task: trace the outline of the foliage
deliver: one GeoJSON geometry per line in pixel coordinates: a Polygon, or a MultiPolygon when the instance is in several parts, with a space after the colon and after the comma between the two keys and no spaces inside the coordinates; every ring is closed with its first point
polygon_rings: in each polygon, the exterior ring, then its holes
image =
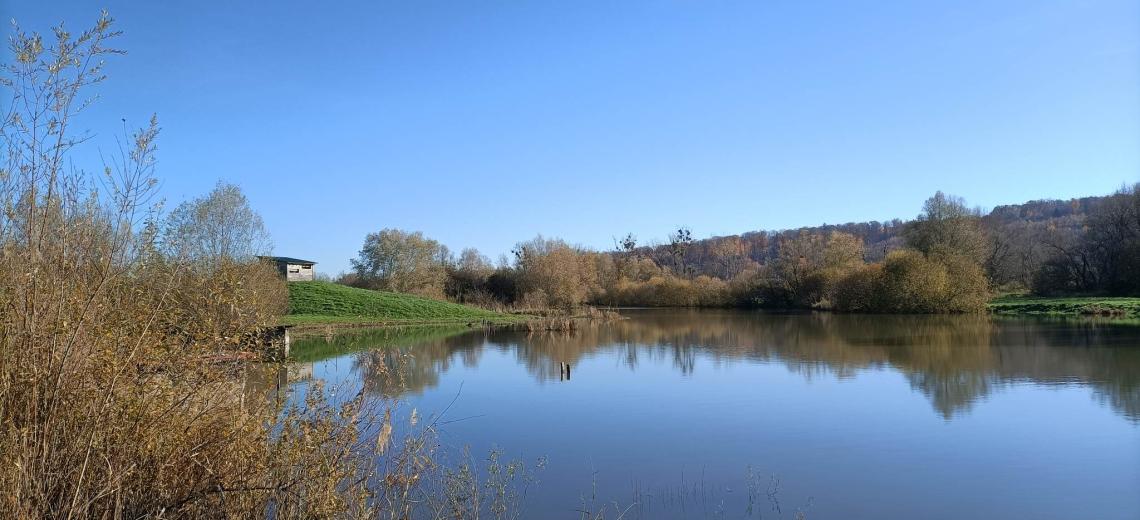
{"type": "MultiPolygon", "coordinates": [[[[616,240],[614,251],[600,254],[611,257],[618,274],[599,269],[600,284],[604,287],[616,287],[616,278],[642,282],[665,271],[684,278],[705,275],[731,282],[746,273],[753,275],[765,269],[769,278],[781,254],[782,246],[802,235],[825,237],[836,231],[850,235],[862,242],[864,262],[880,262],[892,251],[906,247],[932,252],[940,248],[970,258],[982,265],[993,288],[1003,290],[1028,290],[1046,263],[1059,261],[1054,244],[1078,254],[1071,246],[1093,231],[1094,217],[1118,195],[1057,200],[1040,200],[997,207],[982,217],[980,211],[968,208],[960,198],[935,194],[915,223],[898,220],[845,223],[776,231],[754,231],[738,235],[696,239],[690,230],[687,241],[674,230],[663,244],[644,243],[629,235],[616,240]]],[[[790,302],[785,291],[777,289],[776,280],[769,280],[764,291],[754,291],[754,296],[772,305],[804,305],[790,302]]],[[[1080,258],[1074,255],[1074,261],[1061,262],[1061,284],[1079,285],[1067,269],[1080,265],[1080,258]]],[[[1072,289],[1063,287],[1053,292],[1077,291],[1105,292],[1091,277],[1092,283],[1081,284],[1095,289],[1072,289]]],[[[509,302],[516,299],[501,292],[509,302]]],[[[595,295],[593,301],[605,303],[595,295]]],[[[1084,258],[1093,258],[1085,251],[1084,258]]]]}
{"type": "Polygon", "coordinates": [[[246,284],[245,265],[231,259],[211,257],[218,279],[202,280],[186,268],[188,258],[163,255],[155,242],[160,216],[150,203],[157,183],[153,175],[157,122],[137,132],[100,182],[67,166],[71,148],[84,139],[68,133],[73,117],[86,106],[84,88],[102,82],[102,58],[115,53],[108,44],[118,34],[105,12],[92,29],[74,36],[59,26],[50,45],[39,35],[17,31],[10,43],[17,62],[4,68],[12,96],[2,127],[6,145],[0,197],[0,269],[9,274],[0,281],[0,509],[13,517],[188,517],[261,516],[274,504],[281,516],[304,516],[353,507],[353,497],[330,493],[358,468],[334,461],[356,435],[355,424],[328,420],[332,411],[317,407],[302,415],[285,414],[276,438],[269,427],[274,410],[244,402],[239,374],[204,360],[239,347],[235,339],[274,312],[272,288],[262,295],[265,283],[246,284]]]}
{"type": "Polygon", "coordinates": [[[863,265],[863,245],[861,240],[849,234],[838,232],[823,235],[801,232],[798,236],[780,242],[778,256],[772,267],[772,278],[763,300],[777,306],[830,308],[836,281],[849,272],[863,265]]]}
{"type": "Polygon", "coordinates": [[[985,259],[988,253],[988,239],[982,225],[979,211],[969,209],[962,198],[946,195],[940,191],[925,201],[922,212],[916,220],[907,225],[904,235],[908,246],[917,250],[928,256],[962,256],[980,263],[985,259]]]}
{"type": "Polygon", "coordinates": [[[988,287],[984,273],[976,263],[960,257],[932,258],[912,249],[891,252],[882,263],[865,266],[849,273],[839,282],[836,291],[836,307],[840,310],[852,312],[926,313],[977,312],[984,310],[988,295],[988,287]]]}
{"type": "Polygon", "coordinates": [[[495,273],[495,269],[491,264],[490,260],[473,248],[465,248],[461,253],[459,259],[448,267],[444,290],[445,295],[451,300],[463,303],[487,304],[494,300],[487,287],[490,277],[495,273]]]}
{"type": "MultiPolygon", "coordinates": [[[[975,312],[983,309],[989,290],[1023,290],[1032,285],[1039,294],[1074,293],[1138,294],[1140,289],[1135,273],[1139,273],[1140,199],[1134,187],[1109,197],[1076,199],[1066,203],[1043,201],[996,208],[987,216],[967,207],[963,199],[938,192],[927,200],[919,217],[911,222],[861,223],[695,240],[687,227],[672,232],[666,245],[641,246],[631,233],[616,241],[613,252],[596,252],[541,237],[516,245],[513,265],[504,259],[495,267],[474,249],[465,250],[460,261],[444,259],[443,295],[454,301],[495,309],[524,309],[535,312],[554,307],[568,309],[585,303],[632,306],[745,306],[885,312],[975,312]],[[918,252],[923,260],[905,252],[918,252]]],[[[428,262],[423,269],[436,270],[436,264],[428,262]]]]}
{"type": "Polygon", "coordinates": [[[362,287],[441,298],[443,297],[447,266],[450,260],[450,254],[446,248],[436,241],[426,237],[420,232],[407,232],[396,229],[384,229],[367,235],[357,258],[352,260],[352,266],[359,283],[362,287]]]}
{"type": "Polygon", "coordinates": [[[730,305],[727,283],[718,279],[702,275],[692,279],[681,278],[668,273],[653,276],[643,281],[634,281],[622,279],[599,300],[608,305],[666,307],[720,307],[730,305]]]}
{"type": "Polygon", "coordinates": [[[882,263],[865,265],[851,272],[836,282],[834,303],[837,309],[847,312],[859,312],[863,313],[876,312],[884,307],[881,289],[884,277],[884,267],[882,263]]]}
{"type": "MultiPolygon", "coordinates": [[[[154,305],[166,304],[170,307],[159,325],[165,330],[196,338],[207,338],[216,344],[227,344],[236,349],[244,339],[243,333],[277,325],[279,318],[288,309],[288,292],[275,266],[271,263],[257,260],[241,262],[224,259],[217,259],[203,264],[154,259],[139,274],[140,279],[148,281],[147,287],[165,283],[169,290],[163,295],[165,302],[155,301],[154,305]]],[[[138,295],[145,300],[156,297],[153,293],[138,295]]]]}
{"type": "Polygon", "coordinates": [[[220,181],[209,195],[181,203],[168,217],[164,225],[163,246],[167,256],[182,258],[197,262],[229,261],[248,262],[260,255],[267,255],[272,249],[271,240],[260,215],[250,207],[247,199],[238,186],[220,181]]]}
{"type": "Polygon", "coordinates": [[[545,307],[571,308],[585,302],[596,289],[595,282],[597,278],[596,266],[590,254],[578,248],[572,247],[562,240],[548,239],[539,236],[529,241],[520,243],[514,249],[520,288],[524,297],[530,296],[529,306],[539,305],[545,307]]]}

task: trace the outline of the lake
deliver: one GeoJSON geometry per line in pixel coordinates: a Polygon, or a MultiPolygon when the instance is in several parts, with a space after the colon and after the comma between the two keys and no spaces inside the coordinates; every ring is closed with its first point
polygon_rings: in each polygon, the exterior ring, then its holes
{"type": "Polygon", "coordinates": [[[290,396],[301,396],[315,379],[344,396],[360,390],[399,399],[402,407],[436,422],[442,444],[457,452],[467,445],[478,456],[497,446],[509,458],[547,461],[526,493],[524,518],[578,518],[606,507],[610,518],[709,518],[826,518],[847,519],[934,518],[1140,519],[1140,327],[1103,322],[1002,319],[974,316],[872,316],[681,310],[625,310],[626,320],[587,326],[571,333],[467,330],[463,328],[365,332],[295,340],[290,396]],[[381,368],[396,361],[403,367],[398,382],[381,368]]]}

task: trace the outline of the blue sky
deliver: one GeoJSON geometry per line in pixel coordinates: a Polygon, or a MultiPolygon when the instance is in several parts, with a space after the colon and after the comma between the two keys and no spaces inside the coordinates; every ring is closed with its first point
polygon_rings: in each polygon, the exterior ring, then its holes
{"type": "MultiPolygon", "coordinates": [[[[162,128],[159,173],[168,207],[208,191],[219,178],[241,185],[273,234],[277,254],[313,258],[324,272],[344,271],[368,232],[390,227],[422,231],[455,249],[471,245],[494,257],[538,233],[602,249],[628,231],[644,240],[661,239],[675,226],[689,225],[697,237],[830,223],[914,217],[923,199],[941,188],[982,207],[1027,200],[1101,194],[1140,180],[1140,2],[1056,0],[926,2],[693,2],[105,2],[124,34],[118,44],[130,54],[110,61],[100,103],[83,116],[82,125],[97,136],[76,159],[98,170],[98,151],[111,149],[122,118],[135,127],[157,112],[162,128]]],[[[98,17],[94,3],[0,0],[0,15],[44,32],[63,19],[76,31],[98,17]]]]}

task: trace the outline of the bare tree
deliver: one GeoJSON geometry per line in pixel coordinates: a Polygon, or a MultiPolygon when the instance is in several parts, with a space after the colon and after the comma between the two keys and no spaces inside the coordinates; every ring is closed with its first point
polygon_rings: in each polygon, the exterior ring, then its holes
{"type": "Polygon", "coordinates": [[[690,276],[691,274],[686,264],[686,255],[693,242],[691,230],[688,227],[682,226],[668,236],[669,250],[677,273],[683,276],[690,276]]]}
{"type": "Polygon", "coordinates": [[[1053,253],[1034,278],[1034,291],[1040,293],[1104,293],[1118,295],[1140,294],[1140,185],[1122,189],[1103,200],[1099,206],[1090,213],[1080,230],[1060,230],[1049,235],[1046,242],[1053,253]]]}
{"type": "Polygon", "coordinates": [[[635,253],[637,246],[637,237],[631,233],[628,233],[618,241],[617,246],[618,251],[628,256],[635,253]]]}

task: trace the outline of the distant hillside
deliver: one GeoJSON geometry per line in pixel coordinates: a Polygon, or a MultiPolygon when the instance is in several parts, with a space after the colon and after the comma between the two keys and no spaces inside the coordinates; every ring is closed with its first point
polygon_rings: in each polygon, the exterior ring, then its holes
{"type": "MultiPolygon", "coordinates": [[[[793,236],[801,232],[818,233],[842,232],[854,235],[864,240],[867,261],[879,261],[890,251],[903,245],[902,234],[908,220],[894,219],[885,222],[873,221],[823,225],[776,231],[752,231],[741,234],[694,240],[684,254],[684,265],[698,274],[727,278],[744,269],[767,263],[776,257],[781,239],[793,236]]],[[[1045,228],[1079,228],[1085,217],[1108,197],[1103,195],[1066,200],[1039,200],[996,207],[982,219],[990,229],[1008,228],[1019,234],[1029,234],[1045,228]]],[[[638,255],[654,259],[659,265],[672,266],[678,262],[667,245],[650,245],[637,248],[638,255]]]]}
{"type": "Polygon", "coordinates": [[[1080,219],[1086,216],[1106,200],[1108,196],[1096,196],[1066,200],[1039,200],[1016,204],[997,206],[986,216],[987,219],[1004,222],[1024,221],[1031,222],[1038,222],[1059,221],[1067,219],[1080,219]]]}
{"type": "Polygon", "coordinates": [[[435,300],[412,295],[353,288],[331,282],[289,282],[289,313],[283,320],[288,324],[338,323],[435,323],[489,320],[498,321],[516,319],[512,316],[460,304],[435,300]]]}

